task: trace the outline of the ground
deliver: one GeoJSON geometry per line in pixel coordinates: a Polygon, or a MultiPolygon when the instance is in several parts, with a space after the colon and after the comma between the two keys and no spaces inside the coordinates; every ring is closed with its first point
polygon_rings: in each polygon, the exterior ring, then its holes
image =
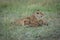
{"type": "Polygon", "coordinates": [[[60,0],[0,0],[0,40],[60,40],[60,11],[59,13],[60,9],[60,0]],[[31,27],[27,26],[29,27],[25,26],[21,26],[13,24],[10,23],[13,22],[17,19],[27,17],[25,16],[30,16],[35,10],[39,10],[38,9],[42,11],[42,12],[46,14],[46,18],[48,19],[51,18],[51,19],[48,23],[50,24],[48,26],[42,25],[44,26],[35,27],[31,27]]]}

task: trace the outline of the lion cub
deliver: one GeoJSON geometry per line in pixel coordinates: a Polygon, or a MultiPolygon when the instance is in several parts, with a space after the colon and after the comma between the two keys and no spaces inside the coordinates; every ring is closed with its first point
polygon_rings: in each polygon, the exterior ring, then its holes
{"type": "Polygon", "coordinates": [[[31,16],[21,19],[19,19],[15,21],[17,25],[18,24],[24,26],[24,25],[33,26],[35,27],[38,26],[45,24],[46,23],[42,20],[41,20],[44,16],[44,14],[38,10],[31,15],[31,16]]]}

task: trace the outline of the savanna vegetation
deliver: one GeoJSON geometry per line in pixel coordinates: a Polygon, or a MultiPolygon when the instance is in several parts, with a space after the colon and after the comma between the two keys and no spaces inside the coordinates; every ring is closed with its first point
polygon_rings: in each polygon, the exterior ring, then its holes
{"type": "Polygon", "coordinates": [[[0,40],[60,40],[60,0],[0,0],[0,40]],[[11,24],[11,22],[13,22],[17,19],[26,17],[31,15],[34,11],[38,10],[38,9],[42,11],[46,16],[47,20],[50,18],[52,19],[48,22],[50,24],[48,26],[42,25],[44,26],[34,27],[28,27],[30,26],[26,27],[27,26],[22,26],[11,24]]]}

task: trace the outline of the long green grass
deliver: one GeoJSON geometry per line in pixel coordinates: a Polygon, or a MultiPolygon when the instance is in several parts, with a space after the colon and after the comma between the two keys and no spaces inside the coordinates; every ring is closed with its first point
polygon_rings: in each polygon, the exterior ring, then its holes
{"type": "Polygon", "coordinates": [[[60,11],[59,13],[60,9],[60,0],[0,0],[0,40],[60,40],[60,11]],[[45,14],[46,14],[46,18],[48,19],[51,18],[51,19],[48,23],[50,24],[48,26],[42,25],[44,26],[35,27],[31,27],[27,26],[29,27],[25,26],[21,26],[13,24],[10,23],[13,22],[17,19],[23,18],[29,16],[34,12],[39,9],[40,10],[45,14]]]}

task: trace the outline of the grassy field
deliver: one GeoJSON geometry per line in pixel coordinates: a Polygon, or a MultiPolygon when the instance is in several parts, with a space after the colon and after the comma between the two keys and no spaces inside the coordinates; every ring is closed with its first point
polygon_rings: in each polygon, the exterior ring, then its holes
{"type": "Polygon", "coordinates": [[[0,0],[0,40],[60,40],[60,0],[0,0]],[[15,19],[23,18],[27,16],[30,16],[34,11],[38,10],[38,9],[45,13],[46,15],[47,20],[49,18],[53,19],[49,21],[49,25],[48,26],[44,26],[43,24],[43,26],[35,27],[31,27],[27,26],[29,27],[24,26],[14,25],[10,23],[15,21],[15,19]]]}

